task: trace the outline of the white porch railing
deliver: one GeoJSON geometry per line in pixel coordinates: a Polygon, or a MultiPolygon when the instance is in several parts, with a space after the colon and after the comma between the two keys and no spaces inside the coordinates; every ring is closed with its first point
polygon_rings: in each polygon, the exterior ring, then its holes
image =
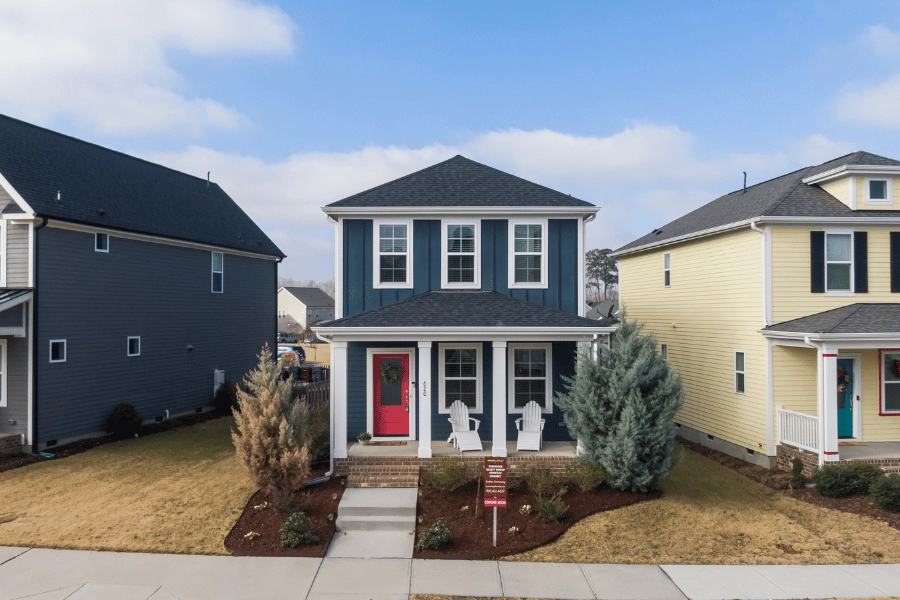
{"type": "Polygon", "coordinates": [[[812,452],[819,452],[819,426],[818,417],[788,410],[778,407],[777,412],[778,432],[778,443],[792,446],[812,452]]]}

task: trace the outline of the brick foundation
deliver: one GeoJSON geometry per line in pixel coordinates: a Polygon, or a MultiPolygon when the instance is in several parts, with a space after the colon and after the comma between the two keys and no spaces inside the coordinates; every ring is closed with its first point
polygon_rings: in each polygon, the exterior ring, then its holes
{"type": "Polygon", "coordinates": [[[810,478],[818,466],[818,454],[813,453],[790,446],[780,444],[776,446],[776,468],[784,471],[791,472],[793,459],[799,457],[803,464],[803,474],[810,478]]]}
{"type": "Polygon", "coordinates": [[[7,455],[16,455],[22,453],[22,444],[21,442],[22,438],[20,434],[6,434],[4,435],[0,435],[0,456],[7,455]]]}

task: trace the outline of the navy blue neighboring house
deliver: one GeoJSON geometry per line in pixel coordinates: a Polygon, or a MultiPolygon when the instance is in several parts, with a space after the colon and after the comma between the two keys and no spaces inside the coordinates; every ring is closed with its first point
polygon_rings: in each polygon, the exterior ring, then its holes
{"type": "Polygon", "coordinates": [[[176,415],[210,407],[215,387],[224,380],[239,380],[255,365],[255,356],[265,343],[275,348],[277,267],[284,254],[217,184],[0,115],[0,331],[0,434],[19,434],[27,450],[39,450],[102,432],[102,421],[116,403],[132,403],[146,419],[176,415]]]}
{"type": "Polygon", "coordinates": [[[596,217],[597,206],[457,155],[446,161],[324,207],[324,211],[336,224],[336,277],[335,320],[313,327],[317,334],[331,343],[334,458],[348,458],[348,444],[361,432],[370,432],[375,439],[416,446],[418,458],[432,458],[432,442],[444,444],[452,432],[449,419],[454,401],[466,404],[469,416],[481,421],[480,436],[493,456],[507,456],[507,442],[517,439],[515,421],[531,401],[536,402],[546,422],[543,437],[547,441],[571,441],[558,407],[554,407],[553,396],[563,389],[563,378],[574,374],[577,350],[606,344],[616,325],[613,319],[585,319],[585,224],[596,217]]]}

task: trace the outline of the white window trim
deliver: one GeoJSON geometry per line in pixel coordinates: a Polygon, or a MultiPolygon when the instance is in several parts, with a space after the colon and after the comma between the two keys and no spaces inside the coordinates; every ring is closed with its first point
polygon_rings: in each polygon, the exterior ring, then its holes
{"type": "MultiPolygon", "coordinates": [[[[373,219],[373,270],[372,275],[373,285],[373,289],[413,289],[413,224],[412,220],[404,219],[373,219]],[[380,251],[380,225],[405,225],[407,228],[407,251],[405,254],[407,257],[407,280],[405,283],[397,282],[380,283],[380,257],[382,253],[380,251]]],[[[405,253],[384,253],[388,255],[401,255],[405,253]]]]}
{"type": "Polygon", "coordinates": [[[746,366],[747,368],[747,359],[746,352],[742,350],[735,350],[732,363],[734,375],[734,393],[741,395],[746,395],[747,381],[746,366]],[[737,354],[742,354],[744,361],[744,368],[741,372],[737,368],[736,360],[737,354]],[[744,391],[738,391],[737,380],[738,374],[742,374],[744,377],[744,391]]]}
{"type": "Polygon", "coordinates": [[[95,246],[94,248],[95,252],[105,253],[109,253],[110,239],[109,234],[100,232],[95,232],[94,236],[95,240],[95,246]],[[98,249],[98,240],[100,235],[106,235],[106,249],[98,249]]]}
{"type": "Polygon", "coordinates": [[[476,350],[476,407],[468,409],[470,414],[483,414],[483,346],[479,343],[462,344],[450,343],[438,343],[439,383],[438,410],[439,414],[450,414],[450,406],[446,405],[445,398],[445,350],[450,349],[472,349],[476,350]]]}
{"type": "MultiPolygon", "coordinates": [[[[8,223],[4,220],[0,222],[0,248],[2,248],[2,256],[0,256],[0,286],[6,287],[7,283],[7,273],[8,251],[7,237],[8,223]]],[[[31,250],[30,246],[32,242],[29,242],[29,251],[31,250]]],[[[33,239],[30,235],[29,240],[33,239]]]]}
{"type": "Polygon", "coordinates": [[[892,188],[893,179],[889,177],[873,177],[864,179],[864,191],[865,189],[864,202],[867,205],[893,205],[892,188]],[[886,181],[886,200],[872,199],[870,197],[870,181],[886,181]]]}
{"type": "MultiPolygon", "coordinates": [[[[548,219],[529,219],[508,219],[508,288],[513,289],[548,289],[548,219]],[[515,225],[540,225],[542,233],[541,242],[541,282],[515,282],[515,242],[515,225]]],[[[537,254],[530,252],[519,253],[517,254],[530,255],[537,254]]]]}
{"type": "Polygon", "coordinates": [[[49,363],[65,363],[67,360],[67,339],[53,339],[55,340],[50,340],[49,345],[50,354],[49,355],[50,358],[49,363]],[[63,358],[60,360],[52,360],[52,348],[54,343],[62,343],[63,353],[63,358]]]}
{"type": "MultiPolygon", "coordinates": [[[[829,296],[855,296],[855,253],[854,249],[855,243],[854,234],[854,230],[850,229],[825,229],[824,252],[824,276],[825,290],[824,295],[829,296]],[[828,285],[828,244],[827,240],[829,235],[850,235],[850,273],[849,277],[850,283],[850,290],[829,290],[828,285]]],[[[846,264],[842,262],[831,261],[837,264],[846,264]]]]}
{"type": "Polygon", "coordinates": [[[0,407],[7,407],[7,399],[8,379],[9,375],[7,365],[7,339],[0,339],[0,370],[0,381],[2,381],[2,385],[0,385],[0,407]]]}
{"type": "Polygon", "coordinates": [[[442,288],[449,289],[481,289],[481,266],[480,227],[481,223],[480,219],[441,219],[441,276],[442,288]],[[475,240],[474,249],[474,281],[470,283],[449,283],[447,270],[448,266],[448,242],[447,229],[449,225],[474,225],[474,231],[475,240]]]}
{"type": "Polygon", "coordinates": [[[126,352],[127,356],[132,357],[141,356],[141,340],[140,336],[128,336],[126,344],[126,352]],[[138,348],[138,352],[133,355],[130,351],[130,346],[131,340],[137,340],[138,348]]]}
{"type": "Polygon", "coordinates": [[[211,254],[211,293],[224,293],[224,253],[220,252],[212,251],[211,254]],[[214,288],[214,273],[221,273],[222,277],[222,289],[217,292],[214,288]],[[215,255],[221,255],[222,267],[221,271],[215,271],[215,255]]]}
{"type": "Polygon", "coordinates": [[[660,352],[659,350],[660,357],[664,360],[668,362],[668,343],[664,342],[659,343],[660,348],[660,352]]]}
{"type": "Polygon", "coordinates": [[[515,408],[515,372],[514,351],[517,349],[545,349],[546,369],[545,376],[547,383],[545,389],[546,407],[542,409],[542,414],[551,414],[553,411],[553,401],[552,343],[509,343],[508,348],[507,364],[508,376],[507,388],[508,394],[508,413],[523,414],[523,408],[515,408]]]}
{"type": "MultiPolygon", "coordinates": [[[[885,402],[886,400],[886,383],[884,371],[884,360],[886,355],[896,355],[900,356],[900,351],[884,350],[879,351],[879,360],[881,364],[879,365],[880,381],[879,383],[881,387],[879,413],[881,415],[900,415],[900,410],[887,410],[885,402]]],[[[900,386],[900,381],[892,384],[900,386]]],[[[857,408],[854,405],[854,410],[857,408]]]]}
{"type": "Polygon", "coordinates": [[[671,255],[670,251],[663,254],[663,275],[664,273],[663,282],[665,288],[671,288],[671,255]],[[666,260],[668,257],[668,268],[666,265],[666,260]],[[668,282],[666,276],[668,273],[668,282]]]}

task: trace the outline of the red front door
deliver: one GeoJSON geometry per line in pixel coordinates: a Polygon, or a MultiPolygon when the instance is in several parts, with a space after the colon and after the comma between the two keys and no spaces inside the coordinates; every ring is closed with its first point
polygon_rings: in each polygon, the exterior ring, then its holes
{"type": "Polygon", "coordinates": [[[393,354],[386,353],[373,355],[373,430],[373,436],[409,436],[409,380],[409,369],[410,365],[409,354],[393,354]]]}

